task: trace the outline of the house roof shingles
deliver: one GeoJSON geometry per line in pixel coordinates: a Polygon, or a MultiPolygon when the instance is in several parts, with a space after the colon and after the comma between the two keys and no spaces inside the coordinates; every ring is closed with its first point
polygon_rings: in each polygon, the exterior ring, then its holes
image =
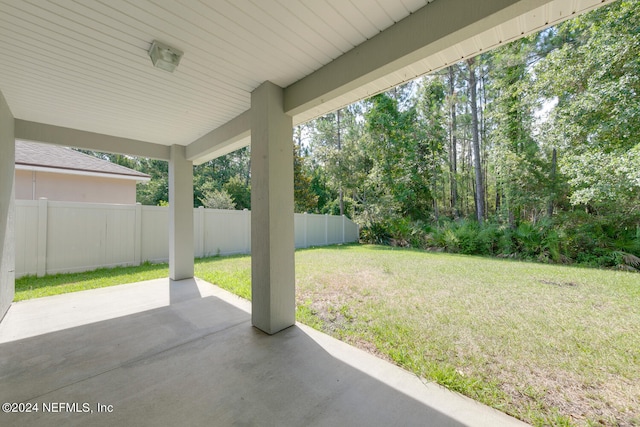
{"type": "Polygon", "coordinates": [[[46,144],[16,140],[15,164],[19,165],[41,167],[65,170],[82,171],[107,174],[136,177],[150,179],[149,175],[76,151],[69,148],[46,144]]]}

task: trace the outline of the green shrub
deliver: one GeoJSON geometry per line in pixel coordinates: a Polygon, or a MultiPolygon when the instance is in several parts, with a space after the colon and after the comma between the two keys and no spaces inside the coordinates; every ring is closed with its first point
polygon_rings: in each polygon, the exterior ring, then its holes
{"type": "Polygon", "coordinates": [[[443,221],[433,230],[427,238],[427,245],[432,248],[441,248],[450,253],[456,253],[460,251],[459,240],[456,234],[457,224],[452,221],[443,221]]]}
{"type": "Polygon", "coordinates": [[[390,241],[391,245],[396,246],[407,247],[411,246],[410,242],[413,230],[409,219],[403,218],[398,219],[390,220],[389,227],[390,241]]]}
{"type": "Polygon", "coordinates": [[[474,221],[463,220],[459,222],[455,234],[459,243],[459,251],[460,253],[472,255],[481,253],[479,251],[480,246],[479,241],[480,227],[478,223],[474,221]]]}
{"type": "Polygon", "coordinates": [[[575,212],[564,212],[552,219],[544,218],[534,223],[525,221],[520,223],[515,229],[496,220],[487,220],[482,226],[473,220],[463,219],[455,221],[442,217],[435,223],[427,224],[400,218],[394,218],[378,222],[361,228],[361,238],[363,242],[408,247],[420,248],[472,255],[487,255],[534,260],[547,263],[572,263],[601,268],[615,268],[633,271],[640,271],[640,218],[615,218],[611,216],[601,217],[579,211],[575,212]],[[614,221],[620,221],[617,227],[614,221]]]}
{"type": "Polygon", "coordinates": [[[360,238],[363,243],[374,244],[379,244],[388,245],[391,239],[391,235],[388,224],[381,222],[378,222],[365,226],[360,229],[360,238]]]}
{"type": "Polygon", "coordinates": [[[562,258],[561,253],[560,243],[560,239],[559,235],[557,231],[553,229],[547,229],[542,237],[542,248],[541,252],[538,256],[539,261],[548,262],[552,261],[556,263],[560,262],[562,258]]]}
{"type": "Polygon", "coordinates": [[[542,239],[537,229],[530,222],[524,222],[519,224],[515,232],[515,235],[518,251],[525,258],[535,258],[540,252],[542,244],[542,239]]]}
{"type": "Polygon", "coordinates": [[[478,235],[480,254],[487,255],[495,255],[499,253],[500,243],[501,238],[503,234],[503,230],[495,223],[486,223],[480,230],[478,235]]]}
{"type": "Polygon", "coordinates": [[[450,228],[448,228],[443,231],[444,246],[443,244],[444,249],[448,252],[455,253],[459,252],[460,248],[459,244],[459,240],[454,230],[450,228]]]}
{"type": "Polygon", "coordinates": [[[505,226],[500,228],[500,231],[497,244],[498,244],[497,253],[500,256],[511,256],[517,253],[517,245],[514,230],[507,226],[505,226]]]}

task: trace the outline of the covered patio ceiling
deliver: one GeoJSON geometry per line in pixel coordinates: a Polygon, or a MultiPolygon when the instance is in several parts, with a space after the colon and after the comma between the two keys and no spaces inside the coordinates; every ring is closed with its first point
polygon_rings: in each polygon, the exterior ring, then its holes
{"type": "Polygon", "coordinates": [[[298,124],[452,63],[490,49],[603,4],[608,0],[463,0],[211,0],[122,0],[104,1],[35,0],[0,0],[0,45],[4,51],[0,67],[0,89],[15,119],[15,137],[19,138],[168,160],[170,145],[187,146],[187,159],[197,164],[249,144],[251,93],[266,80],[284,88],[285,112],[298,124]],[[147,52],[153,40],[159,40],[185,52],[177,71],[170,73],[154,68],[147,52]]]}

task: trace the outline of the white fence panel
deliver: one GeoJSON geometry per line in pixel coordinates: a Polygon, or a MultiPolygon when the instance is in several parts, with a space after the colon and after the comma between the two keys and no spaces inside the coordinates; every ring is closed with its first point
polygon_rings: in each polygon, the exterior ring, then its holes
{"type": "Polygon", "coordinates": [[[307,246],[314,246],[325,245],[327,240],[326,225],[326,215],[307,214],[307,246]]]}
{"type": "Polygon", "coordinates": [[[20,273],[25,272],[36,274],[37,270],[38,252],[38,201],[16,201],[15,212],[15,247],[16,251],[15,256],[15,264],[16,277],[19,277],[20,273]]]}
{"type": "Polygon", "coordinates": [[[294,243],[296,248],[304,248],[308,247],[307,240],[306,229],[307,231],[307,220],[308,214],[294,214],[294,243]]]}
{"type": "Polygon", "coordinates": [[[134,230],[135,220],[135,206],[119,205],[103,205],[80,203],[56,202],[49,202],[47,215],[48,219],[46,245],[46,271],[50,274],[65,272],[83,271],[103,267],[107,267],[119,265],[130,265],[134,264],[135,236],[134,230]]]}
{"type": "Polygon", "coordinates": [[[141,261],[166,262],[169,258],[169,211],[167,207],[149,206],[141,206],[142,217],[141,226],[142,230],[141,235],[141,261]]]}
{"type": "Polygon", "coordinates": [[[343,242],[343,232],[342,228],[343,222],[343,217],[337,216],[327,216],[327,222],[328,226],[327,235],[327,244],[337,244],[343,242]]]}
{"type": "Polygon", "coordinates": [[[344,238],[345,242],[358,242],[359,240],[359,225],[354,222],[350,220],[346,220],[348,221],[345,221],[345,231],[344,238]]]}
{"type": "MultiPolygon", "coordinates": [[[[169,211],[167,207],[59,202],[52,202],[42,199],[37,201],[16,201],[16,278],[27,274],[38,275],[91,270],[96,268],[123,265],[137,265],[145,261],[158,262],[167,261],[169,257],[169,211]]],[[[251,212],[207,209],[194,209],[194,257],[243,253],[251,253],[251,212]]],[[[358,241],[358,225],[344,217],[308,214],[295,214],[294,220],[296,248],[358,241]]]]}
{"type": "Polygon", "coordinates": [[[246,253],[250,253],[250,215],[249,211],[222,210],[215,209],[204,209],[204,256],[224,255],[246,253]]]}

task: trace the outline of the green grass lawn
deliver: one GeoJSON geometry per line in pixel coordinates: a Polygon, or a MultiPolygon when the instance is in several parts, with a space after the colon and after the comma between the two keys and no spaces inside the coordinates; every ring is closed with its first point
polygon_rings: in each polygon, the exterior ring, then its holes
{"type": "MultiPolygon", "coordinates": [[[[530,263],[375,246],[352,245],[296,251],[296,292],[298,320],[398,364],[415,373],[536,425],[640,425],[640,274],[530,263]]],[[[45,295],[49,288],[58,293],[76,290],[88,283],[88,288],[168,276],[166,265],[119,269],[39,279],[27,278],[17,280],[17,298],[24,299],[45,295]]],[[[239,256],[196,260],[196,276],[250,299],[250,257],[239,256]]]]}
{"type": "Polygon", "coordinates": [[[27,276],[16,279],[14,301],[18,301],[73,292],[142,281],[165,277],[169,275],[168,264],[152,264],[146,263],[140,266],[129,267],[103,268],[87,272],[49,275],[44,277],[27,276]]]}

